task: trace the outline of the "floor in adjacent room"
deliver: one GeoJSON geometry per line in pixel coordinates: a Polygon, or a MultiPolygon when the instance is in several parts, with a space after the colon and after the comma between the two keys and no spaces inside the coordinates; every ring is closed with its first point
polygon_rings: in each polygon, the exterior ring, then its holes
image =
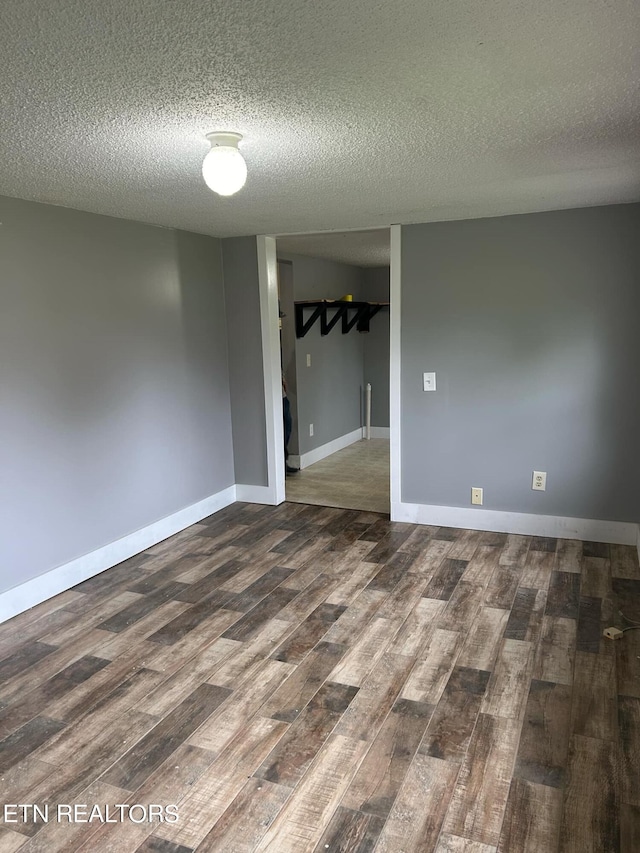
{"type": "Polygon", "coordinates": [[[373,439],[359,441],[286,478],[286,499],[293,502],[371,511],[389,514],[390,508],[390,460],[388,439],[373,439]]]}
{"type": "Polygon", "coordinates": [[[640,848],[640,630],[614,642],[601,637],[605,626],[640,618],[640,572],[635,548],[393,523],[372,513],[285,503],[277,508],[239,503],[0,626],[0,773],[3,803],[49,805],[49,822],[6,822],[0,828],[0,850],[175,853],[222,851],[428,853],[636,853],[640,848]],[[55,804],[94,806],[137,805],[114,823],[56,821],[55,804]],[[177,805],[179,822],[140,820],[149,806],[177,805]]]}

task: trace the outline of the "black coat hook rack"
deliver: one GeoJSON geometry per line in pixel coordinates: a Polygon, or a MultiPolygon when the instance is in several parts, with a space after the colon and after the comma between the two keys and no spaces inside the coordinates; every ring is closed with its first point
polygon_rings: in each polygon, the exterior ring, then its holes
{"type": "Polygon", "coordinates": [[[326,335],[342,320],[342,333],[346,334],[355,326],[359,332],[368,332],[370,327],[370,321],[383,307],[388,307],[389,303],[376,303],[346,300],[313,300],[295,302],[295,312],[296,338],[303,338],[319,318],[321,327],[321,335],[326,335]],[[311,315],[305,318],[305,311],[311,311],[311,315]]]}

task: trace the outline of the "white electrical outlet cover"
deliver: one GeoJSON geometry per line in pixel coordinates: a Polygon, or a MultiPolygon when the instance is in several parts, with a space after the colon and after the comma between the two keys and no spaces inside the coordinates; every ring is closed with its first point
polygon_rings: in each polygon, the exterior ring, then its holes
{"type": "Polygon", "coordinates": [[[534,471],[532,478],[532,489],[537,490],[546,491],[546,479],[547,475],[546,472],[534,471]]]}
{"type": "Polygon", "coordinates": [[[478,487],[473,487],[471,491],[471,503],[474,505],[483,505],[483,489],[478,487]]]}

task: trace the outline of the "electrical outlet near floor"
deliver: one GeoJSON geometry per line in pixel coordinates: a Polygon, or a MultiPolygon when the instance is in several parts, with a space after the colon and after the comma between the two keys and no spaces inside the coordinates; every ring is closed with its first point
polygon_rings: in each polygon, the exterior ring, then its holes
{"type": "Polygon", "coordinates": [[[314,425],[311,423],[309,426],[309,434],[311,438],[314,434],[314,425]]]}
{"type": "Polygon", "coordinates": [[[546,491],[546,482],[547,472],[533,471],[532,486],[532,490],[537,490],[546,491]]]}
{"type": "Polygon", "coordinates": [[[483,488],[473,487],[471,490],[471,503],[474,505],[483,505],[483,488]]]}

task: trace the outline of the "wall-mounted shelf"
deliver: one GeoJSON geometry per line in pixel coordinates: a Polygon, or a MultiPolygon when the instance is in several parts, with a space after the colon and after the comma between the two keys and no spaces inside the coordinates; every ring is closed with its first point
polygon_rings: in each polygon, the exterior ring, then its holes
{"type": "Polygon", "coordinates": [[[341,319],[342,322],[342,333],[346,334],[355,326],[359,332],[368,332],[370,320],[384,307],[388,307],[389,303],[366,302],[345,300],[317,300],[313,301],[295,301],[295,312],[296,338],[303,338],[319,318],[321,326],[321,335],[327,335],[341,319]],[[308,314],[305,320],[305,310],[308,314]]]}

